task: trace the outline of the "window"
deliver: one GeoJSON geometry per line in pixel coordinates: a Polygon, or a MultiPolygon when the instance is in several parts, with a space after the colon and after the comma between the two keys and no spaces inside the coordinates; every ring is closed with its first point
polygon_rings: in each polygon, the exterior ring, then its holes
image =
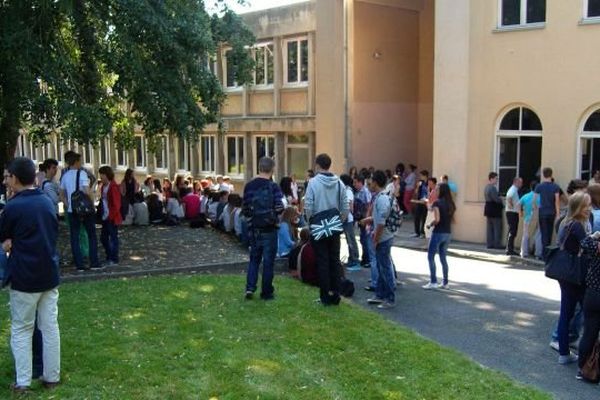
{"type": "Polygon", "coordinates": [[[284,42],[286,66],[284,69],[284,82],[287,84],[299,84],[308,82],[308,38],[299,38],[297,39],[288,40],[284,42]]]}
{"type": "Polygon", "coordinates": [[[267,157],[275,159],[275,138],[271,136],[258,136],[255,138],[256,144],[256,156],[255,169],[258,174],[258,165],[259,160],[263,157],[267,157]]]}
{"type": "Polygon", "coordinates": [[[225,82],[225,88],[234,88],[239,87],[236,81],[235,69],[232,62],[229,61],[232,55],[233,49],[228,49],[224,51],[224,72],[223,74],[225,82]]]}
{"type": "Polygon", "coordinates": [[[228,136],[226,141],[227,167],[227,173],[230,175],[243,175],[245,171],[245,162],[244,151],[245,141],[244,136],[228,136]]]}
{"type": "Polygon", "coordinates": [[[139,136],[135,136],[134,164],[136,169],[146,169],[146,140],[144,136],[137,135],[139,136]]]}
{"type": "Polygon", "coordinates": [[[28,148],[29,158],[35,163],[37,163],[38,156],[37,155],[37,150],[33,142],[34,141],[28,140],[28,148]]]}
{"type": "Polygon", "coordinates": [[[27,156],[26,152],[27,146],[27,140],[24,134],[21,134],[18,139],[16,152],[15,156],[25,157],[27,156]]]}
{"type": "Polygon", "coordinates": [[[98,146],[100,159],[99,158],[100,165],[110,165],[110,147],[109,138],[105,137],[99,140],[98,146]]]}
{"type": "Polygon", "coordinates": [[[201,170],[205,172],[213,172],[216,170],[215,153],[216,137],[212,135],[202,135],[200,139],[201,147],[201,170]]]}
{"type": "Polygon", "coordinates": [[[301,179],[304,177],[306,170],[310,168],[309,151],[309,139],[308,135],[292,135],[288,134],[287,139],[287,174],[290,176],[294,175],[301,179]]]}
{"type": "Polygon", "coordinates": [[[217,65],[217,60],[216,55],[212,54],[205,57],[206,69],[212,73],[213,75],[217,76],[218,72],[217,65]]]}
{"type": "Polygon", "coordinates": [[[257,86],[265,86],[272,85],[274,81],[274,61],[273,52],[274,48],[272,43],[265,43],[256,45],[253,56],[256,64],[254,75],[254,84],[257,86]]]}
{"type": "Polygon", "coordinates": [[[582,180],[590,180],[596,172],[600,170],[600,108],[591,114],[587,119],[580,134],[581,140],[580,174],[582,180]]]}
{"type": "Polygon", "coordinates": [[[600,18],[600,0],[584,0],[584,18],[600,18]]]}
{"type": "Polygon", "coordinates": [[[541,121],[533,111],[524,107],[518,107],[512,109],[504,115],[500,122],[497,134],[497,163],[496,167],[499,175],[499,192],[504,195],[512,183],[514,177],[519,176],[523,178],[523,187],[527,188],[532,180],[537,179],[541,165],[542,127],[541,121]]]}
{"type": "Polygon", "coordinates": [[[129,155],[127,150],[123,149],[119,149],[117,145],[116,152],[117,168],[120,169],[125,169],[129,168],[129,155]]]}
{"type": "Polygon", "coordinates": [[[519,26],[544,23],[546,19],[546,0],[499,0],[499,16],[499,27],[506,27],[519,26]]]}
{"type": "Polygon", "coordinates": [[[190,171],[190,147],[187,140],[178,137],[177,156],[177,166],[178,170],[183,171],[190,171]]]}
{"type": "Polygon", "coordinates": [[[92,145],[90,144],[84,144],[86,145],[82,145],[82,164],[90,166],[93,165],[94,160],[93,159],[93,152],[92,145]]]}
{"type": "Polygon", "coordinates": [[[168,169],[168,151],[169,149],[167,136],[160,136],[158,140],[159,140],[159,148],[155,156],[155,169],[164,171],[168,169]]]}

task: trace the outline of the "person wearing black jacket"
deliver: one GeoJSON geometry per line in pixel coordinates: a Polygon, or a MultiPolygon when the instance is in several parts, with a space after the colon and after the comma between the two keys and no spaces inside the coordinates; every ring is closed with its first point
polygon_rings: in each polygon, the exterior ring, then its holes
{"type": "Polygon", "coordinates": [[[485,203],[484,214],[487,220],[486,241],[488,249],[504,249],[501,244],[502,238],[502,224],[503,202],[499,195],[497,187],[498,174],[494,172],[490,172],[488,176],[488,183],[484,190],[485,203]]]}
{"type": "Polygon", "coordinates": [[[8,184],[15,194],[7,204],[0,218],[0,239],[4,250],[10,253],[2,286],[10,285],[11,335],[11,346],[15,361],[16,381],[13,385],[13,390],[17,392],[27,391],[32,381],[32,337],[37,311],[37,320],[44,340],[43,357],[44,361],[42,382],[45,387],[51,388],[60,382],[60,337],[58,323],[58,287],[59,283],[58,256],[56,245],[58,233],[58,221],[53,204],[47,196],[39,189],[34,188],[35,166],[31,160],[22,157],[14,159],[8,167],[8,184]]]}

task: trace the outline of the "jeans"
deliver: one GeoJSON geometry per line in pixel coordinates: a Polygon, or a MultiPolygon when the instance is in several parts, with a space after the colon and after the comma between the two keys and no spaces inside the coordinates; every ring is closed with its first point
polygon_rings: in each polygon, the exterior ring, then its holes
{"type": "Polygon", "coordinates": [[[425,235],[425,229],[424,229],[427,216],[427,207],[423,204],[416,203],[413,208],[414,214],[414,229],[416,235],[425,235]]]}
{"type": "Polygon", "coordinates": [[[349,254],[348,262],[348,266],[350,266],[358,263],[359,260],[358,247],[356,240],[354,228],[354,222],[346,222],[343,226],[348,246],[349,254]]]}
{"type": "Polygon", "coordinates": [[[542,246],[542,254],[545,254],[546,247],[550,246],[552,239],[553,234],[554,222],[556,218],[556,214],[546,215],[548,216],[539,215],[539,225],[541,234],[542,246]]]}
{"type": "Polygon", "coordinates": [[[118,227],[109,220],[104,220],[102,223],[101,238],[101,242],[104,248],[106,253],[106,257],[107,261],[111,261],[115,263],[119,263],[119,250],[118,227]]]}
{"type": "Polygon", "coordinates": [[[508,228],[507,252],[514,252],[514,243],[518,232],[519,218],[519,214],[516,212],[506,212],[506,216],[508,228]]]}
{"type": "MultiPolygon", "coordinates": [[[[574,315],[570,322],[569,327],[569,342],[571,343],[577,341],[583,328],[583,314],[582,304],[580,304],[579,307],[576,307],[574,315]]],[[[558,341],[558,326],[559,320],[557,319],[554,330],[551,337],[551,341],[558,341]]]]}
{"type": "Polygon", "coordinates": [[[502,218],[495,218],[487,217],[487,230],[486,234],[487,246],[489,248],[501,248],[502,228],[502,218]]]}
{"type": "Polygon", "coordinates": [[[58,289],[55,288],[44,292],[30,293],[10,290],[11,330],[11,346],[15,361],[16,381],[17,386],[30,386],[32,378],[32,339],[37,310],[37,322],[42,333],[43,347],[43,380],[49,382],[60,382],[60,336],[58,322],[58,308],[57,304],[59,295],[58,289]]]}
{"type": "Polygon", "coordinates": [[[70,237],[71,247],[76,267],[79,269],[83,268],[83,258],[80,247],[79,235],[82,223],[87,233],[89,242],[89,258],[91,267],[99,266],[97,250],[97,239],[95,227],[95,215],[85,217],[82,221],[78,216],[72,213],[67,213],[70,227],[70,237]]]}
{"type": "Polygon", "coordinates": [[[311,243],[315,253],[319,281],[320,293],[320,299],[323,305],[339,304],[340,298],[340,285],[341,277],[340,254],[340,235],[336,235],[316,241],[311,239],[311,243]]]}
{"type": "Polygon", "coordinates": [[[359,226],[360,240],[361,247],[362,249],[361,262],[363,265],[370,264],[369,246],[369,242],[370,238],[366,227],[359,226]]]}
{"type": "Polygon", "coordinates": [[[583,334],[579,344],[579,368],[583,367],[595,344],[598,339],[598,334],[600,331],[600,292],[588,288],[585,294],[583,303],[584,319],[584,325],[583,334]]]}
{"type": "Polygon", "coordinates": [[[368,246],[368,251],[371,268],[370,267],[371,283],[371,287],[376,290],[379,278],[379,273],[376,254],[376,249],[372,238],[369,234],[367,238],[368,246]]]}
{"type": "Polygon", "coordinates": [[[440,261],[442,265],[443,277],[443,284],[448,284],[448,265],[446,256],[451,237],[451,233],[438,233],[434,232],[430,240],[428,250],[428,259],[430,271],[430,283],[437,283],[436,267],[435,260],[435,254],[439,253],[440,261]]]}
{"type": "Polygon", "coordinates": [[[250,250],[250,257],[247,274],[247,278],[246,291],[255,292],[257,288],[258,274],[261,261],[263,265],[261,288],[261,297],[266,298],[272,297],[274,292],[273,282],[274,272],[274,264],[277,248],[277,229],[271,231],[259,230],[253,230],[249,231],[250,250]]]}
{"type": "Polygon", "coordinates": [[[395,278],[391,261],[391,249],[393,238],[391,238],[383,242],[377,243],[376,250],[377,268],[379,273],[376,288],[376,294],[377,298],[382,299],[390,303],[395,303],[395,278]]]}
{"type": "Polygon", "coordinates": [[[562,281],[559,281],[561,292],[561,298],[560,313],[558,327],[559,355],[570,355],[569,342],[569,324],[574,315],[577,304],[582,303],[585,289],[581,286],[562,281]]]}

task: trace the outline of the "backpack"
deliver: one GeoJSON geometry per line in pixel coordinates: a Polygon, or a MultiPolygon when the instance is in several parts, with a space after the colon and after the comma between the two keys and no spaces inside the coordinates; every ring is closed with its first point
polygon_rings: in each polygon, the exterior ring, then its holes
{"type": "Polygon", "coordinates": [[[278,222],[278,218],[274,209],[273,182],[269,182],[268,184],[263,185],[253,194],[250,206],[250,225],[254,228],[266,228],[275,227],[278,222]]]}
{"type": "Polygon", "coordinates": [[[390,212],[387,218],[386,217],[385,225],[388,230],[393,233],[397,231],[402,225],[403,219],[402,217],[403,213],[400,209],[397,200],[394,196],[390,196],[390,212]]]}
{"type": "Polygon", "coordinates": [[[86,217],[95,214],[95,208],[93,203],[89,196],[84,192],[80,190],[79,184],[80,182],[80,176],[81,170],[78,170],[76,174],[76,187],[75,191],[71,195],[71,206],[72,212],[80,217],[86,217]]]}
{"type": "Polygon", "coordinates": [[[348,298],[353,296],[355,290],[354,282],[346,278],[342,278],[340,284],[340,294],[343,296],[348,298]]]}

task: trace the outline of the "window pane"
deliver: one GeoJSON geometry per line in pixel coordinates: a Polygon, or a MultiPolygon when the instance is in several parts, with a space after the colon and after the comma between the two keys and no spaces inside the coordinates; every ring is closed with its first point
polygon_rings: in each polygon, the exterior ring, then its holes
{"type": "Polygon", "coordinates": [[[499,167],[517,166],[517,156],[518,138],[500,138],[499,161],[499,167]]]}
{"type": "Polygon", "coordinates": [[[301,62],[300,66],[301,70],[301,78],[300,80],[304,82],[308,81],[308,40],[304,40],[300,42],[301,54],[301,62]]]}
{"type": "Polygon", "coordinates": [[[214,171],[214,157],[213,153],[214,149],[214,136],[207,136],[201,138],[202,147],[201,152],[202,150],[202,164],[201,169],[204,171],[214,171]]]}
{"type": "Polygon", "coordinates": [[[236,148],[237,148],[236,144],[237,138],[233,137],[229,137],[231,138],[227,138],[227,146],[228,174],[239,174],[238,169],[236,157],[236,148]]]}
{"type": "Polygon", "coordinates": [[[596,138],[592,139],[591,140],[591,149],[592,147],[591,156],[591,174],[593,178],[593,176],[595,172],[600,170],[600,139],[596,138]]]}
{"type": "Polygon", "coordinates": [[[507,113],[502,120],[500,126],[500,130],[519,130],[520,108],[515,108],[507,113]]]}
{"type": "Polygon", "coordinates": [[[288,135],[288,143],[291,144],[299,144],[297,143],[303,144],[307,144],[309,141],[308,135],[288,135]]]}
{"type": "Polygon", "coordinates": [[[298,50],[297,41],[292,41],[287,43],[287,51],[288,55],[287,63],[288,73],[287,82],[292,83],[298,81],[298,50]]]}
{"type": "Polygon", "coordinates": [[[121,166],[124,166],[125,164],[125,154],[123,150],[117,150],[117,164],[121,166]]]}
{"type": "Polygon", "coordinates": [[[267,84],[273,84],[274,80],[274,64],[273,51],[274,47],[271,43],[270,45],[268,45],[266,50],[267,56],[266,74],[267,76],[267,84]]]}
{"type": "Polygon", "coordinates": [[[164,154],[165,156],[165,151],[166,141],[164,137],[161,137],[160,140],[159,144],[160,148],[158,150],[155,154],[156,168],[161,168],[161,169],[165,168],[164,163],[165,165],[165,159],[164,154]]]}
{"type": "Polygon", "coordinates": [[[592,139],[582,139],[581,144],[581,179],[585,180],[589,180],[591,176],[590,170],[591,168],[590,164],[591,158],[591,145],[592,139]]]}
{"type": "Polygon", "coordinates": [[[502,0],[502,26],[509,25],[516,25],[520,24],[520,4],[521,0],[502,0]]]}
{"type": "Polygon", "coordinates": [[[526,22],[528,23],[545,22],[546,10],[546,0],[527,0],[527,18],[526,22]]]}
{"type": "Polygon", "coordinates": [[[144,152],[144,143],[145,141],[143,137],[138,136],[135,138],[136,144],[136,167],[145,167],[144,152]]]}
{"type": "Polygon", "coordinates": [[[255,84],[260,85],[265,84],[265,47],[259,47],[255,49],[256,70],[255,68],[256,73],[256,77],[255,84]]]}
{"type": "Polygon", "coordinates": [[[584,127],[584,131],[589,132],[600,132],[600,110],[597,110],[590,116],[586,122],[584,127]]]}
{"type": "Polygon", "coordinates": [[[244,147],[244,138],[240,137],[237,139],[238,165],[238,173],[242,175],[245,171],[244,147]]]}
{"type": "Polygon", "coordinates": [[[100,163],[104,165],[108,164],[107,141],[106,139],[102,139],[99,144],[100,158],[100,163]]]}
{"type": "Polygon", "coordinates": [[[184,140],[180,138],[178,144],[178,168],[181,170],[187,170],[185,159],[186,155],[186,144],[184,140]]]}
{"type": "Polygon", "coordinates": [[[520,138],[520,149],[519,153],[520,157],[519,162],[519,170],[518,172],[519,176],[523,178],[523,188],[528,188],[531,181],[540,179],[536,176],[539,174],[541,165],[541,159],[542,137],[530,137],[524,136],[520,138]]]}
{"type": "Polygon", "coordinates": [[[508,190],[512,184],[512,179],[516,176],[517,172],[516,168],[510,168],[506,169],[499,169],[499,191],[501,195],[505,195],[508,190]]]}
{"type": "Polygon", "coordinates": [[[588,4],[587,15],[589,17],[600,17],[600,0],[588,0],[588,4]]]}
{"type": "Polygon", "coordinates": [[[541,122],[536,114],[532,110],[525,108],[523,108],[522,130],[538,131],[542,131],[542,126],[541,122]]]}
{"type": "Polygon", "coordinates": [[[226,60],[226,68],[227,72],[226,77],[226,86],[229,87],[234,87],[236,86],[235,81],[235,77],[233,60],[231,60],[231,56],[232,52],[233,51],[229,50],[225,52],[226,60]]]}
{"type": "Polygon", "coordinates": [[[308,148],[288,148],[288,163],[289,169],[288,173],[290,176],[294,174],[298,177],[303,177],[307,169],[309,169],[309,161],[308,159],[309,155],[308,148]]]}

